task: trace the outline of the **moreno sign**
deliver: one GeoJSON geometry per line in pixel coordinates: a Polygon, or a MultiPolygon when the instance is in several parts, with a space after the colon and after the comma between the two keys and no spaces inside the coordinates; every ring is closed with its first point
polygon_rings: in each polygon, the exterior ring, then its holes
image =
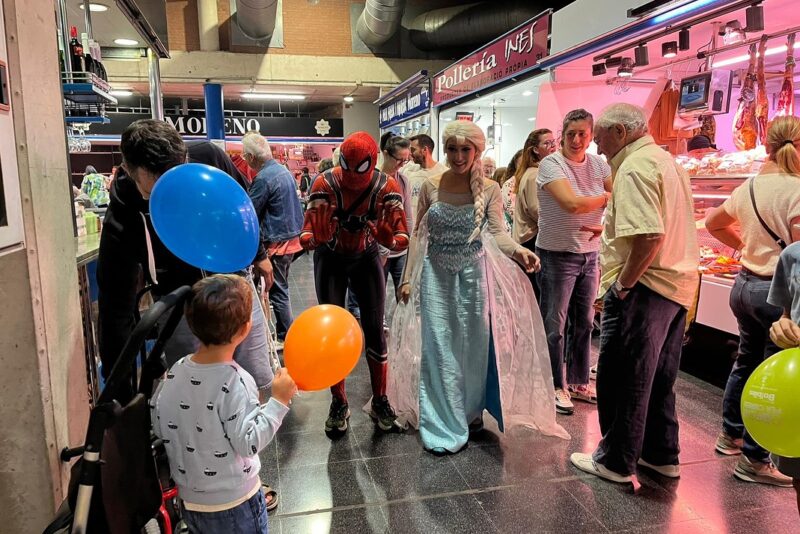
{"type": "Polygon", "coordinates": [[[458,98],[488,87],[512,77],[533,69],[538,61],[549,53],[550,12],[549,10],[523,24],[440,72],[433,78],[433,106],[440,106],[458,98]]]}
{"type": "MultiPolygon", "coordinates": [[[[174,116],[166,115],[165,120],[173,126],[181,135],[204,135],[207,133],[206,126],[206,118],[198,116],[174,116]]],[[[237,118],[224,118],[225,135],[241,136],[248,131],[261,131],[261,124],[257,118],[249,118],[245,117],[237,118]]]]}

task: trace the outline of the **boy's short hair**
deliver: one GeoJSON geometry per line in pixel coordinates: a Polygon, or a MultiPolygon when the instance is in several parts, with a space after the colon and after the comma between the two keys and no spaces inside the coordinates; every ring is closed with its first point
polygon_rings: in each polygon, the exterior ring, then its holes
{"type": "Polygon", "coordinates": [[[241,275],[217,274],[205,278],[194,284],[185,305],[185,316],[190,329],[203,345],[222,345],[230,343],[234,337],[251,318],[252,308],[252,291],[247,281],[241,275]]]}

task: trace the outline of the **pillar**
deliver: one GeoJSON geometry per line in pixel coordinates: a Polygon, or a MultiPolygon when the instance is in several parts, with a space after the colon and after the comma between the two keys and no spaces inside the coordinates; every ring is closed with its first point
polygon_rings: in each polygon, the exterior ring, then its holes
{"type": "Polygon", "coordinates": [[[223,89],[221,84],[215,83],[204,83],[204,91],[207,139],[212,140],[224,140],[225,136],[224,119],[224,112],[223,89]]]}

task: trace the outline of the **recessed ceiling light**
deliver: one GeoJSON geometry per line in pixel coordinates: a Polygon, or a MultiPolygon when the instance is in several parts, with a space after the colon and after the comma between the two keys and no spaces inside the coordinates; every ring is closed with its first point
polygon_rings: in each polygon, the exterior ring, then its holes
{"type": "Polygon", "coordinates": [[[451,121],[454,119],[447,117],[443,119],[443,120],[447,122],[447,121],[451,121]]]}
{"type": "MultiPolygon", "coordinates": [[[[109,10],[108,6],[98,3],[91,3],[89,4],[90,8],[90,12],[104,12],[109,10]]],[[[82,2],[80,5],[79,3],[79,8],[83,10],[84,9],[84,5],[82,2]]]]}
{"type": "Polygon", "coordinates": [[[139,44],[139,41],[131,39],[123,38],[119,38],[114,40],[114,43],[121,46],[135,46],[139,44]]]}
{"type": "Polygon", "coordinates": [[[253,92],[249,93],[242,93],[241,96],[246,99],[261,100],[279,100],[296,101],[305,100],[306,96],[298,94],[282,94],[260,93],[253,92]]]}
{"type": "Polygon", "coordinates": [[[345,96],[344,99],[344,101],[349,103],[354,101],[354,97],[352,96],[345,96]]]}
{"type": "Polygon", "coordinates": [[[112,96],[121,97],[133,96],[133,92],[130,90],[112,90],[108,93],[112,96]]]}
{"type": "Polygon", "coordinates": [[[533,121],[537,120],[536,119],[536,117],[529,117],[527,120],[532,122],[533,121]]]}
{"type": "Polygon", "coordinates": [[[533,91],[529,90],[527,90],[523,92],[522,95],[523,96],[525,97],[530,96],[533,94],[533,91]]]}

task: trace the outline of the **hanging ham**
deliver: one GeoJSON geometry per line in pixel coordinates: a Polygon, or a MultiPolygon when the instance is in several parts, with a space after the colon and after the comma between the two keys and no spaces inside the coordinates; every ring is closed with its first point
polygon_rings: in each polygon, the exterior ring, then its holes
{"type": "Polygon", "coordinates": [[[784,77],[781,90],[778,96],[777,109],[776,116],[781,116],[794,115],[794,96],[793,81],[795,62],[794,54],[795,34],[789,34],[787,46],[787,54],[784,77]]]}
{"type": "Polygon", "coordinates": [[[757,74],[757,90],[755,114],[756,119],[759,145],[766,146],[767,128],[769,109],[769,102],[767,94],[765,72],[765,55],[767,48],[768,37],[764,34],[761,38],[758,49],[757,74]]]}
{"type": "Polygon", "coordinates": [[[738,107],[734,118],[733,127],[733,138],[735,146],[739,150],[749,150],[755,148],[757,137],[757,127],[755,109],[755,87],[756,77],[755,73],[756,63],[756,45],[752,44],[749,51],[750,59],[747,73],[742,83],[738,107]]]}

